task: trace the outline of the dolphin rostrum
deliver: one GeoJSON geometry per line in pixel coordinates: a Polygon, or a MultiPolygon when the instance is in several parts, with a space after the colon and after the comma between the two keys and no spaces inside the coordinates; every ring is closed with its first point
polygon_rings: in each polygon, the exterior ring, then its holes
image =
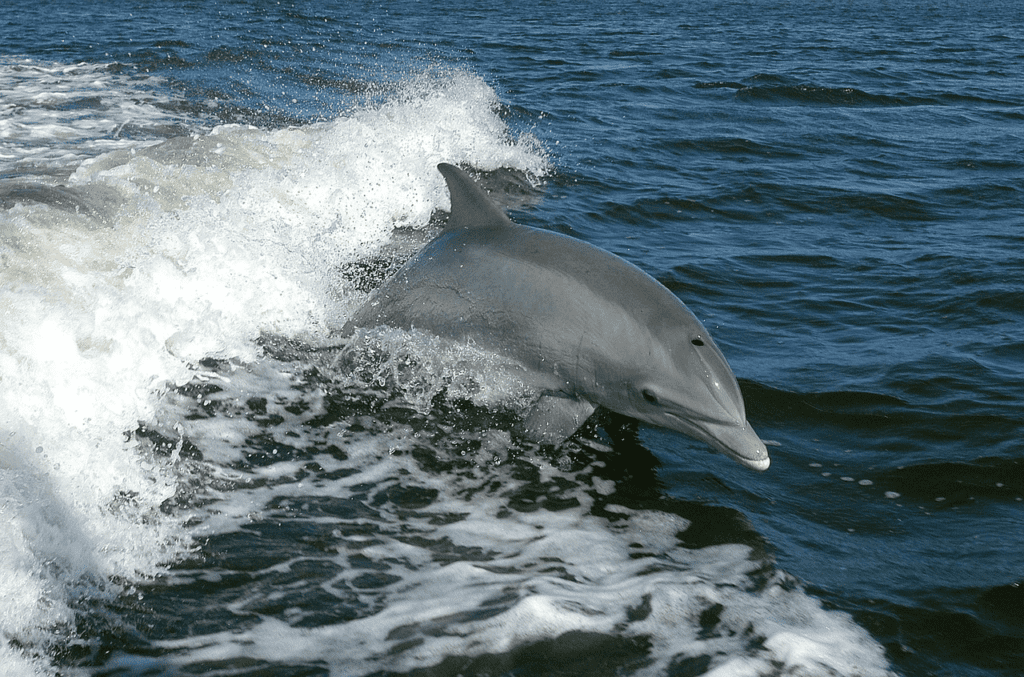
{"type": "Polygon", "coordinates": [[[578,429],[597,406],[697,438],[753,469],[766,470],[771,463],[765,446],[747,422],[741,393],[730,367],[702,324],[672,292],[635,266],[602,249],[560,234],[513,223],[463,170],[449,164],[438,165],[451,194],[451,212],[446,228],[383,284],[351,318],[342,332],[381,326],[422,330],[448,340],[471,343],[519,362],[539,395],[521,423],[524,436],[542,443],[559,444],[578,429]]]}

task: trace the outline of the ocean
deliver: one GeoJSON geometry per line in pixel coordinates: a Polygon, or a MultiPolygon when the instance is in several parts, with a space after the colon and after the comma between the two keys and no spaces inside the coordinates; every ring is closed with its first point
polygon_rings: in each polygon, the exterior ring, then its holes
{"type": "Polygon", "coordinates": [[[1024,6],[1004,0],[614,2],[120,2],[7,2],[0,23],[0,674],[11,677],[176,675],[287,676],[605,675],[994,676],[1024,675],[1024,6]],[[714,337],[740,382],[750,423],[767,443],[773,465],[759,474],[687,437],[602,410],[559,449],[516,438],[513,401],[531,396],[496,377],[492,354],[414,332],[376,329],[353,347],[338,332],[372,290],[443,227],[450,203],[438,162],[467,168],[517,222],[577,237],[632,261],[683,300],[714,337]]]}

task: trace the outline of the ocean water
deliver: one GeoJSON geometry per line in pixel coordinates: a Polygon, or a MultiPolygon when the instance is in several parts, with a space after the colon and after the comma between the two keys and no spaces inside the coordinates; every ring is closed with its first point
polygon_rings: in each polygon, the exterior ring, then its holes
{"type": "Polygon", "coordinates": [[[1024,9],[1016,2],[931,2],[488,3],[123,2],[116,6],[11,1],[0,18],[0,675],[561,675],[1022,675],[1024,666],[1024,9]],[[640,266],[675,292],[709,328],[740,381],[752,425],[770,445],[772,468],[756,474],[694,440],[603,412],[561,449],[540,448],[513,439],[509,402],[528,395],[495,378],[494,356],[413,333],[379,330],[345,349],[335,334],[372,289],[442,226],[449,200],[437,162],[469,168],[517,221],[593,242],[640,266]]]}

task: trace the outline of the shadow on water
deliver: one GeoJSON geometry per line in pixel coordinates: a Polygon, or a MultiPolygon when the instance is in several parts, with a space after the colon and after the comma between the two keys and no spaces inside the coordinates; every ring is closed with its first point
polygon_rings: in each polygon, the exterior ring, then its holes
{"type": "Polygon", "coordinates": [[[475,657],[448,657],[436,666],[403,673],[382,672],[372,673],[371,677],[446,677],[458,675],[532,675],[539,677],[565,677],[579,675],[591,675],[599,677],[628,674],[649,664],[650,641],[645,638],[627,638],[582,631],[572,631],[555,638],[519,647],[502,654],[491,654],[475,657]]]}
{"type": "Polygon", "coordinates": [[[1020,674],[1020,666],[1024,664],[1024,580],[987,589],[936,590],[933,599],[921,605],[909,606],[877,600],[847,600],[846,604],[858,622],[882,642],[893,662],[911,674],[947,674],[948,665],[957,665],[957,675],[997,674],[1013,677],[1020,674]]]}

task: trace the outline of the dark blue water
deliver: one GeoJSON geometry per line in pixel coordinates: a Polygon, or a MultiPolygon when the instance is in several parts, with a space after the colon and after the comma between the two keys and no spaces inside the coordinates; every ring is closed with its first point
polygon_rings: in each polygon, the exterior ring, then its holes
{"type": "MultiPolygon", "coordinates": [[[[430,551],[433,563],[480,562],[515,570],[489,543],[428,536],[427,526],[458,520],[443,485],[458,485],[465,501],[498,501],[494,514],[551,514],[545,534],[576,533],[555,518],[582,505],[584,516],[622,526],[608,504],[689,521],[679,545],[693,552],[741,543],[757,566],[738,588],[800,590],[864,630],[881,647],[892,671],[905,675],[1016,675],[1024,671],[1024,45],[1024,10],[1015,2],[758,2],[698,3],[352,3],[336,8],[303,3],[122,3],[116,7],[18,2],[0,21],[0,56],[50,64],[95,64],[166,117],[131,118],[89,135],[91,145],[55,134],[39,143],[5,131],[11,158],[0,173],[5,210],[66,203],[25,183],[59,184],[87,157],[105,157],[104,138],[130,145],[207,135],[218,124],[252,125],[261,150],[278,130],[307,130],[403,101],[402,81],[469,73],[494,90],[510,144],[530,134],[550,170],[484,173],[519,222],[564,232],[622,255],[675,291],[709,328],[741,382],[750,422],[771,445],[772,468],[758,475],[677,435],[606,415],[595,433],[611,451],[583,447],[550,465],[511,451],[502,463],[479,462],[487,442],[445,435],[487,417],[486,406],[466,409],[443,399],[401,416],[382,404],[391,397],[343,388],[304,333],[271,316],[252,338],[255,352],[235,364],[217,349],[192,370],[229,377],[241,363],[251,365],[241,390],[184,379],[164,390],[170,411],[108,436],[145,438],[158,464],[186,458],[198,465],[172,471],[185,488],[157,505],[170,524],[185,524],[189,545],[135,581],[130,573],[84,575],[125,585],[125,594],[71,593],[52,640],[7,626],[4,644],[57,674],[516,674],[836,674],[812,659],[741,666],[746,649],[670,651],[655,634],[611,628],[517,635],[504,624],[499,643],[480,629],[452,630],[446,623],[482,622],[506,606],[493,599],[432,630],[396,623],[378,652],[301,656],[244,646],[270,646],[276,626],[317,629],[321,645],[360,632],[362,620],[401,612],[395,590],[438,585],[397,571],[404,555],[357,555],[352,542],[398,540],[430,551]],[[395,483],[376,477],[355,450],[359,433],[382,440],[396,425],[424,443],[403,448],[395,483]],[[248,421],[240,456],[225,461],[198,432],[174,438],[191,421],[248,421]],[[187,524],[217,523],[216,500],[252,502],[248,526],[187,532],[187,524]],[[409,653],[452,635],[479,638],[480,651],[456,643],[412,660],[409,653]],[[295,490],[294,483],[325,487],[355,474],[343,498],[295,490]],[[68,149],[67,157],[35,163],[32,146],[68,149]],[[229,651],[233,632],[250,643],[229,651]],[[444,500],[445,517],[424,517],[444,500]]],[[[706,642],[723,614],[772,613],[724,598],[680,625],[706,642]]],[[[171,205],[130,217],[110,206],[114,228],[161,228],[171,205]]],[[[4,124],[33,119],[31,98],[15,101],[0,88],[4,124]]],[[[60,104],[87,119],[111,103],[95,92],[60,104]]],[[[741,642],[742,622],[725,633],[743,646],[774,646],[764,630],[741,642]]],[[[20,221],[11,216],[0,244],[17,250],[20,221]]],[[[213,163],[198,145],[176,169],[213,163]]],[[[435,143],[405,143],[396,154],[429,154],[435,143]]],[[[418,139],[403,122],[374,133],[418,139]]],[[[0,311],[6,323],[32,323],[14,306],[0,311]]],[[[213,309],[197,311],[196,327],[218,322],[213,309]]],[[[366,252],[358,270],[379,267],[379,252],[366,252]]],[[[179,178],[149,178],[166,193],[179,178]]],[[[335,180],[326,174],[306,179],[314,189],[335,180]]],[[[320,151],[295,143],[288,158],[320,151]]],[[[470,593],[466,582],[435,597],[470,593]]],[[[0,257],[13,277],[16,254],[0,257]]],[[[78,580],[73,566],[55,580],[78,580]]],[[[828,633],[815,616],[805,627],[828,633]]]]}

